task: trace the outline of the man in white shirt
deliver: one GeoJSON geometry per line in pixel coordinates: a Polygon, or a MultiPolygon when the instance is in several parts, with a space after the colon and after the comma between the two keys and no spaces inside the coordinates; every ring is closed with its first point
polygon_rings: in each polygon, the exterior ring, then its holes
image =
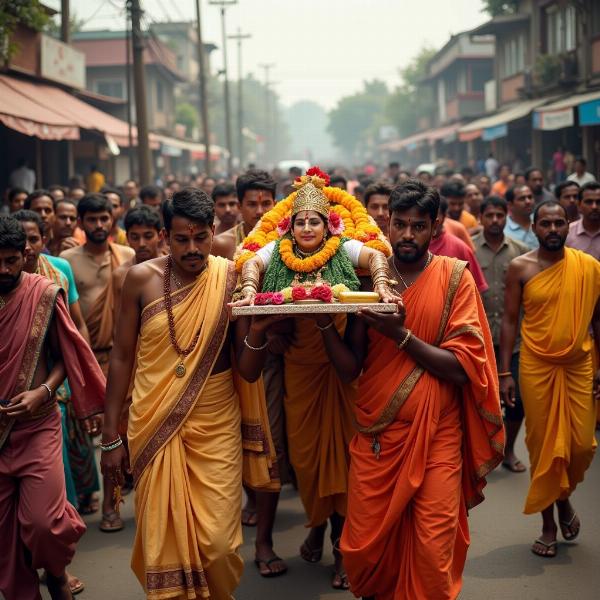
{"type": "Polygon", "coordinates": [[[575,171],[566,178],[570,181],[574,181],[581,187],[587,183],[596,181],[595,176],[591,173],[586,171],[587,163],[585,157],[577,157],[575,161],[574,166],[575,171]]]}
{"type": "Polygon", "coordinates": [[[11,188],[21,188],[30,193],[35,189],[36,177],[35,172],[27,166],[27,162],[25,158],[20,158],[17,164],[17,168],[13,170],[9,177],[9,184],[11,188]]]}

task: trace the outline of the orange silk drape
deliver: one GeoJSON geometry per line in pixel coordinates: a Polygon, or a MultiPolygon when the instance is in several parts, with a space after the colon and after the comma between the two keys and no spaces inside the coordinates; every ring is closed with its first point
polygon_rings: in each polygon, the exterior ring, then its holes
{"type": "Polygon", "coordinates": [[[353,592],[357,596],[376,596],[378,600],[421,600],[454,598],[459,594],[469,538],[466,510],[481,501],[486,474],[502,459],[504,438],[492,341],[481,301],[471,274],[464,269],[465,263],[444,257],[435,257],[428,268],[404,295],[407,313],[406,325],[419,339],[453,352],[468,376],[470,382],[461,389],[434,376],[417,365],[406,352],[399,352],[392,340],[370,331],[369,352],[359,384],[356,418],[363,431],[369,427],[377,434],[381,447],[380,458],[376,457],[371,448],[373,438],[370,432],[357,434],[351,442],[350,491],[346,524],[342,538],[342,549],[353,592]]]}
{"type": "MultiPolygon", "coordinates": [[[[342,383],[328,357],[324,348],[321,334],[312,320],[296,319],[295,340],[285,356],[285,409],[290,461],[295,471],[300,495],[308,518],[307,527],[323,524],[334,511],[341,515],[346,515],[348,460],[348,445],[354,432],[352,420],[352,405],[356,391],[355,386],[342,383]]],[[[335,321],[339,331],[343,332],[346,321],[342,316],[335,321]]]]}

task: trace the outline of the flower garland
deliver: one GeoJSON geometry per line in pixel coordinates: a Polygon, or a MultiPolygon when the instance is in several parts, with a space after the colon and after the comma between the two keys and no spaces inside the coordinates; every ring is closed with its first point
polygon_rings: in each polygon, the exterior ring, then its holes
{"type": "Polygon", "coordinates": [[[335,255],[339,248],[340,240],[339,236],[332,236],[327,241],[322,249],[313,255],[306,258],[299,258],[294,254],[292,240],[288,238],[281,240],[280,245],[280,255],[285,265],[294,272],[299,273],[310,273],[324,267],[327,262],[335,255]]]}
{"type": "MultiPolygon", "coordinates": [[[[389,245],[385,242],[380,229],[372,223],[365,208],[359,201],[346,191],[336,187],[324,187],[322,191],[330,202],[331,210],[340,216],[344,227],[344,237],[358,240],[367,246],[378,250],[388,256],[392,253],[389,245]]],[[[294,191],[285,199],[277,203],[275,207],[265,214],[255,228],[244,240],[241,253],[236,260],[236,268],[240,273],[244,263],[255,255],[256,251],[263,247],[271,241],[275,241],[281,237],[280,226],[288,224],[283,220],[290,215],[297,192],[294,191]]],[[[330,253],[332,247],[328,245],[331,240],[337,239],[336,252],[340,241],[339,236],[335,235],[330,237],[325,246],[320,252],[307,259],[299,259],[294,256],[294,260],[312,260],[313,265],[327,262],[320,253],[330,253]]],[[[284,250],[286,240],[282,240],[281,249],[284,250]]],[[[293,269],[287,262],[286,266],[293,269]]],[[[291,241],[289,250],[291,251],[291,241]]]]}

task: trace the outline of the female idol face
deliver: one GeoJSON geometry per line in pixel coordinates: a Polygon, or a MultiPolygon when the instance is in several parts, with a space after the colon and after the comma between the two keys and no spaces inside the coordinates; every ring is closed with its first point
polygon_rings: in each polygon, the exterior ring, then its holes
{"type": "Polygon", "coordinates": [[[302,252],[310,253],[316,251],[324,241],[326,229],[325,219],[315,211],[301,211],[295,215],[293,225],[292,234],[297,245],[302,252]]]}

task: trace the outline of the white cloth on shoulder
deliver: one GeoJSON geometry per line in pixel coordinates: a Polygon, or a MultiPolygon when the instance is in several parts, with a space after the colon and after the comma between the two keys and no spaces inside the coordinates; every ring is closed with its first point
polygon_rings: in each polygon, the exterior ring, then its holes
{"type": "MultiPolygon", "coordinates": [[[[343,247],[347,253],[354,267],[358,267],[359,256],[364,244],[360,241],[351,239],[344,242],[343,247]]],[[[264,265],[265,270],[268,268],[274,251],[276,242],[272,241],[267,244],[256,252],[256,255],[260,257],[264,265]]]]}

